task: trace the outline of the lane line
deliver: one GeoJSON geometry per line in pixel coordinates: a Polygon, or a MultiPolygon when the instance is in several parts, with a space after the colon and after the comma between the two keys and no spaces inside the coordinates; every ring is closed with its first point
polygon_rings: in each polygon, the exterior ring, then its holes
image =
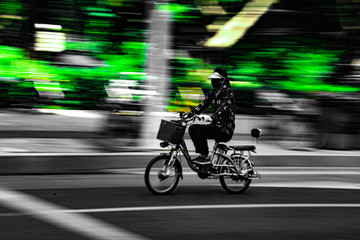
{"type": "MultiPolygon", "coordinates": [[[[268,175],[276,175],[280,176],[285,175],[360,175],[360,172],[350,171],[315,171],[311,172],[305,171],[294,172],[274,171],[259,171],[261,175],[261,176],[268,175]]],[[[144,174],[144,172],[132,171],[134,172],[130,172],[126,173],[124,172],[120,172],[118,173],[125,174],[133,174],[140,175],[144,174]]],[[[197,173],[195,172],[183,172],[183,175],[189,175],[189,176],[193,175],[197,175],[197,173]]]]}
{"type": "Polygon", "coordinates": [[[71,210],[79,213],[88,213],[111,212],[148,211],[171,210],[191,210],[214,209],[228,209],[259,208],[360,208],[360,203],[333,203],[329,204],[317,203],[296,203],[292,204],[232,204],[198,205],[193,205],[171,206],[152,206],[132,207],[110,208],[85,209],[71,210]]]}
{"type": "MultiPolygon", "coordinates": [[[[149,156],[149,161],[154,157],[166,152],[159,150],[153,149],[148,151],[126,152],[53,152],[43,153],[39,152],[19,153],[2,153],[1,156],[149,156]]],[[[259,153],[255,156],[264,157],[275,157],[279,156],[298,157],[359,157],[360,151],[351,151],[353,152],[341,153],[327,153],[319,152],[315,154],[299,153],[292,153],[294,152],[280,154],[276,153],[263,154],[259,153]]],[[[195,152],[191,152],[189,149],[191,156],[195,155],[195,152]]],[[[256,159],[255,162],[256,164],[256,159]]]]}
{"type": "Polygon", "coordinates": [[[103,240],[146,240],[146,238],[117,227],[97,219],[72,210],[68,210],[64,208],[29,195],[0,186],[0,204],[10,209],[21,212],[43,221],[54,225],[82,236],[90,239],[103,240]]]}
{"type": "MultiPolygon", "coordinates": [[[[300,203],[278,204],[226,204],[192,205],[181,205],[159,206],[150,206],[128,207],[104,208],[82,209],[70,209],[54,211],[50,211],[45,214],[75,214],[92,213],[125,212],[153,211],[185,210],[193,210],[216,209],[252,209],[275,208],[360,208],[360,203],[300,203]]],[[[0,216],[13,216],[10,214],[0,214],[0,216]]]]}
{"type": "MultiPolygon", "coordinates": [[[[259,171],[262,176],[267,175],[280,175],[278,176],[285,175],[360,175],[360,168],[350,168],[343,167],[345,168],[331,167],[333,168],[327,167],[322,168],[318,167],[310,167],[290,168],[285,167],[281,168],[255,168],[255,170],[259,171]]],[[[143,175],[145,170],[144,168],[132,168],[130,169],[112,169],[104,170],[103,172],[107,173],[130,174],[143,175]]],[[[183,175],[197,175],[197,173],[187,168],[183,168],[183,175]]]]}
{"type": "MultiPolygon", "coordinates": [[[[355,170],[360,171],[360,167],[301,167],[293,166],[295,167],[287,166],[278,166],[274,167],[258,166],[260,167],[255,167],[256,169],[263,170],[355,170]]],[[[114,169],[108,169],[103,171],[116,171],[118,170],[123,171],[127,170],[132,171],[132,170],[145,171],[145,167],[136,167],[132,168],[128,168],[114,169]]],[[[188,167],[183,167],[183,170],[186,171],[193,171],[188,167]]]]}
{"type": "Polygon", "coordinates": [[[252,181],[251,187],[264,187],[291,188],[302,188],[323,189],[339,189],[356,190],[360,189],[360,184],[356,183],[343,182],[335,181],[312,181],[290,182],[257,182],[252,181]]]}
{"type": "MultiPolygon", "coordinates": [[[[40,156],[38,157],[45,156],[147,156],[154,157],[160,154],[157,152],[112,152],[114,153],[106,152],[60,152],[40,153],[28,152],[26,153],[1,153],[2,158],[3,157],[8,157],[19,156],[17,157],[24,156],[40,156]]],[[[150,157],[149,162],[151,159],[150,157]]]]}
{"type": "MultiPolygon", "coordinates": [[[[317,170],[320,172],[322,172],[326,170],[335,172],[342,171],[358,172],[360,175],[360,167],[297,167],[280,166],[276,167],[255,167],[255,169],[262,172],[265,171],[271,172],[272,171],[284,172],[285,171],[313,171],[317,170]]],[[[130,172],[128,173],[137,172],[145,172],[145,168],[143,167],[138,167],[136,168],[124,168],[106,169],[102,170],[102,172],[107,173],[123,173],[130,172]]],[[[183,172],[194,172],[188,167],[183,167],[183,172]]]]}
{"type": "Polygon", "coordinates": [[[353,171],[347,170],[349,171],[339,171],[333,170],[335,171],[262,171],[261,174],[264,175],[264,174],[269,175],[360,175],[360,172],[353,171]]]}

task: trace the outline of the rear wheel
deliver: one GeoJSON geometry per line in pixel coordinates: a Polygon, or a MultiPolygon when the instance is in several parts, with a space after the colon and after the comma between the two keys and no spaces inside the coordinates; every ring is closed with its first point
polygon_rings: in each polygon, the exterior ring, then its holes
{"type": "Polygon", "coordinates": [[[145,183],[148,190],[154,194],[158,195],[162,195],[170,193],[176,188],[179,181],[180,175],[181,170],[178,164],[175,163],[173,167],[166,166],[171,156],[166,155],[162,155],[156,157],[150,161],[146,168],[144,178],[145,176],[145,183]]]}
{"type": "MultiPolygon", "coordinates": [[[[229,173],[233,175],[229,176],[220,176],[219,178],[221,185],[226,192],[231,193],[237,193],[237,194],[245,192],[248,188],[251,182],[251,180],[248,175],[249,174],[245,174],[242,178],[238,176],[234,167],[223,167],[222,171],[220,172],[225,173],[229,173]]],[[[244,162],[244,163],[239,162],[238,164],[240,172],[241,171],[247,172],[250,168],[250,166],[248,162],[244,162]]],[[[224,160],[226,161],[222,164],[232,165],[232,163],[228,160],[224,160]]]]}

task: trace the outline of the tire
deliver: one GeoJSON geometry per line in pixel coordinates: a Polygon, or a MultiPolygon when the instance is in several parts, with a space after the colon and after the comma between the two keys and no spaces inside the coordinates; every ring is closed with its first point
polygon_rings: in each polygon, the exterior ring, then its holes
{"type": "Polygon", "coordinates": [[[145,170],[145,174],[144,176],[147,189],[152,193],[156,195],[163,195],[171,193],[177,186],[178,184],[181,173],[181,169],[180,165],[176,162],[170,171],[170,175],[166,177],[161,175],[163,169],[165,164],[169,161],[170,157],[169,155],[160,155],[151,160],[147,166],[145,170]]]}
{"type": "MultiPolygon", "coordinates": [[[[248,188],[249,187],[252,180],[246,176],[244,177],[246,178],[242,179],[237,177],[227,176],[220,176],[219,178],[222,188],[227,192],[233,194],[239,194],[245,192],[248,188]]],[[[225,167],[220,171],[223,172],[236,173],[235,169],[227,167],[225,167]]],[[[242,170],[248,170],[250,166],[246,161],[240,168],[242,170]]],[[[222,163],[226,165],[227,162],[222,163]]]]}

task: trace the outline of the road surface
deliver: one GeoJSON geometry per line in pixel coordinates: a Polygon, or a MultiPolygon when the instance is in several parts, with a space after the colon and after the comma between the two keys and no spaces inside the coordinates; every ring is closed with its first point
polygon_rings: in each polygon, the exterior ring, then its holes
{"type": "Polygon", "coordinates": [[[360,168],[343,167],[258,167],[263,177],[259,180],[254,180],[251,186],[245,193],[238,195],[229,194],[224,191],[217,180],[201,180],[189,169],[185,167],[185,176],[174,193],[167,196],[154,196],[144,187],[143,168],[110,170],[98,174],[8,175],[0,176],[0,239],[20,240],[25,239],[151,239],[281,239],[360,239],[360,231],[358,224],[360,217],[360,168]]]}

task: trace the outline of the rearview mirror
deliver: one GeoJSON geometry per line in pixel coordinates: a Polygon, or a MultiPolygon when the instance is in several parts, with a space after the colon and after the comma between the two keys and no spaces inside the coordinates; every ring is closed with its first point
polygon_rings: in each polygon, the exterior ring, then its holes
{"type": "Polygon", "coordinates": [[[261,133],[261,129],[254,128],[256,129],[252,129],[251,132],[251,136],[257,139],[260,138],[261,133]]]}

